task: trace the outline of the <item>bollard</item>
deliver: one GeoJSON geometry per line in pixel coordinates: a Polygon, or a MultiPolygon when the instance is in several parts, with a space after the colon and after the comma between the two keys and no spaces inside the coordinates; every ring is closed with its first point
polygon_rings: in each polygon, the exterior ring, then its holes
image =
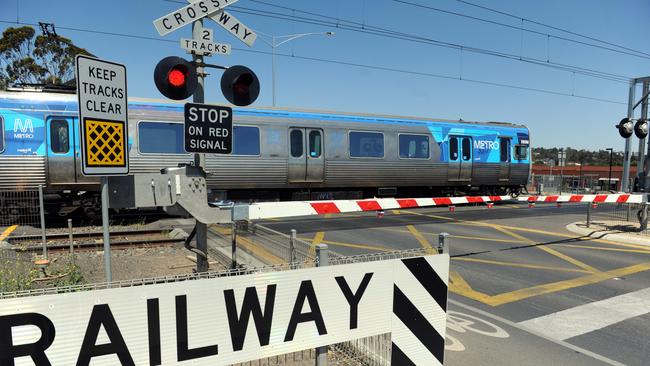
{"type": "Polygon", "coordinates": [[[71,263],[74,265],[75,263],[74,253],[73,242],[73,234],[72,219],[68,219],[67,222],[68,222],[69,236],[69,246],[71,263]]]}
{"type": "Polygon", "coordinates": [[[237,267],[236,251],[237,249],[237,225],[236,221],[233,220],[231,223],[231,269],[236,269],[237,267]]]}
{"type": "Polygon", "coordinates": [[[591,211],[594,204],[590,203],[589,202],[587,210],[587,214],[586,227],[589,228],[590,228],[591,220],[591,211]]]}
{"type": "MultiPolygon", "coordinates": [[[[317,267],[321,267],[324,266],[328,266],[329,262],[328,253],[328,246],[325,244],[319,244],[316,248],[317,267]]],[[[316,359],[315,366],[328,366],[328,360],[327,356],[328,352],[328,346],[316,347],[316,359]]]]}
{"type": "Polygon", "coordinates": [[[290,233],[291,232],[289,240],[289,255],[290,267],[291,269],[295,269],[296,256],[295,253],[295,243],[297,235],[297,231],[295,229],[291,229],[290,233]]]}
{"type": "Polygon", "coordinates": [[[43,247],[42,254],[43,258],[47,259],[48,257],[46,241],[46,230],[45,226],[44,207],[43,189],[43,185],[39,185],[38,189],[39,197],[40,220],[41,231],[42,241],[42,249],[43,247]]]}
{"type": "Polygon", "coordinates": [[[642,210],[641,214],[640,227],[641,231],[646,231],[648,226],[648,204],[644,204],[642,210]]]}
{"type": "Polygon", "coordinates": [[[385,212],[383,211],[385,210],[378,210],[377,213],[377,217],[380,218],[384,217],[385,212]]]}
{"type": "Polygon", "coordinates": [[[438,254],[449,253],[449,240],[450,234],[445,232],[438,234],[438,244],[437,251],[438,249],[438,254]]]}

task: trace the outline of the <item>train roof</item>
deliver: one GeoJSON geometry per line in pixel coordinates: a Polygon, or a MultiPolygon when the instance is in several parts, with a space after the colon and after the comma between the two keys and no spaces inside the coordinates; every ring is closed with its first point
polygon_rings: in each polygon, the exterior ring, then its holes
{"type": "MultiPolygon", "coordinates": [[[[509,128],[528,128],[524,125],[507,122],[487,121],[486,122],[427,118],[421,117],[358,113],[350,113],[335,111],[282,108],[272,107],[243,107],[231,106],[236,113],[247,116],[263,116],[275,118],[294,118],[344,120],[352,122],[397,123],[412,123],[416,124],[433,122],[454,123],[509,128]]],[[[76,94],[32,91],[1,91],[0,96],[0,108],[14,108],[19,107],[25,109],[76,113],[78,110],[76,94]]],[[[185,101],[172,101],[160,99],[129,97],[128,102],[131,109],[170,111],[182,111],[185,101]]]]}

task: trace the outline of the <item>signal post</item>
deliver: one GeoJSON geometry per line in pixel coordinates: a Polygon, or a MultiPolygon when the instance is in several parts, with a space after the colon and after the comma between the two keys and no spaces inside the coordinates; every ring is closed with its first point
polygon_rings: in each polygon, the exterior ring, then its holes
{"type": "MultiPolygon", "coordinates": [[[[205,153],[222,154],[230,154],[232,146],[232,108],[226,107],[205,105],[205,67],[225,70],[220,83],[222,91],[227,100],[236,105],[243,106],[251,104],[259,94],[259,82],[254,72],[243,66],[226,67],[206,64],[203,57],[215,54],[230,55],[232,47],[228,44],[213,43],[213,31],[203,27],[203,18],[208,17],[235,36],[246,45],[252,46],[257,36],[252,30],[224,11],[224,8],[237,1],[227,1],[223,3],[207,3],[197,0],[188,0],[189,4],[171,13],[157,19],[153,23],[159,34],[163,36],[190,23],[192,24],[192,39],[180,39],[180,46],[193,56],[191,63],[177,56],[166,57],[157,64],[154,74],[154,80],[159,91],[169,99],[182,100],[192,96],[194,104],[185,104],[185,152],[194,153],[194,165],[205,179],[205,153]],[[219,119],[219,136],[209,136],[208,133],[218,128],[206,126],[217,121],[208,121],[191,117],[190,108],[218,111],[219,119]]],[[[207,243],[207,224],[197,219],[195,225],[196,249],[191,249],[197,253],[197,272],[208,272],[207,243]]]]}

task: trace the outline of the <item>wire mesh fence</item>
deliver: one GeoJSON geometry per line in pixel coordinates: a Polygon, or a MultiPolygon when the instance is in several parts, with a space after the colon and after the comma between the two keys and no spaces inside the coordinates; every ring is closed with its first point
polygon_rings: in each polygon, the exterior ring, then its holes
{"type": "MultiPolygon", "coordinates": [[[[528,193],[533,194],[543,195],[565,193],[569,194],[573,193],[576,194],[600,192],[607,191],[608,179],[599,178],[597,175],[586,174],[577,176],[573,175],[537,175],[533,174],[527,187],[528,193]]],[[[610,186],[615,187],[617,182],[617,178],[612,178],[610,186]]]]}
{"type": "Polygon", "coordinates": [[[40,215],[39,190],[25,190],[23,191],[0,191],[0,227],[5,226],[10,226],[15,225],[40,227],[40,215]]]}
{"type": "Polygon", "coordinates": [[[602,203],[598,204],[592,204],[587,207],[588,212],[585,226],[593,230],[634,235],[649,236],[650,234],[647,223],[648,207],[645,203],[634,204],[624,203],[602,203]]]}

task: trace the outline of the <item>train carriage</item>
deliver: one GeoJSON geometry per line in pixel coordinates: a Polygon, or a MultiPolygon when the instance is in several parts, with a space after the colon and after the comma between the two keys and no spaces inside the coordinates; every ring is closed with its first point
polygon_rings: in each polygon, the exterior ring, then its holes
{"type": "MultiPolygon", "coordinates": [[[[348,199],[378,196],[466,195],[477,194],[518,194],[527,182],[530,170],[529,131],[524,125],[495,122],[472,122],[326,112],[316,112],[248,107],[234,109],[232,154],[226,155],[208,154],[205,159],[209,185],[215,199],[244,200],[348,199]]],[[[48,204],[62,213],[80,205],[91,217],[99,213],[98,178],[81,174],[80,147],[76,95],[63,93],[13,91],[0,93],[0,191],[32,189],[44,185],[48,204]]],[[[161,168],[193,162],[192,155],[184,152],[183,119],[183,104],[157,100],[129,99],[129,160],[131,174],[158,172],[161,168]]]]}

